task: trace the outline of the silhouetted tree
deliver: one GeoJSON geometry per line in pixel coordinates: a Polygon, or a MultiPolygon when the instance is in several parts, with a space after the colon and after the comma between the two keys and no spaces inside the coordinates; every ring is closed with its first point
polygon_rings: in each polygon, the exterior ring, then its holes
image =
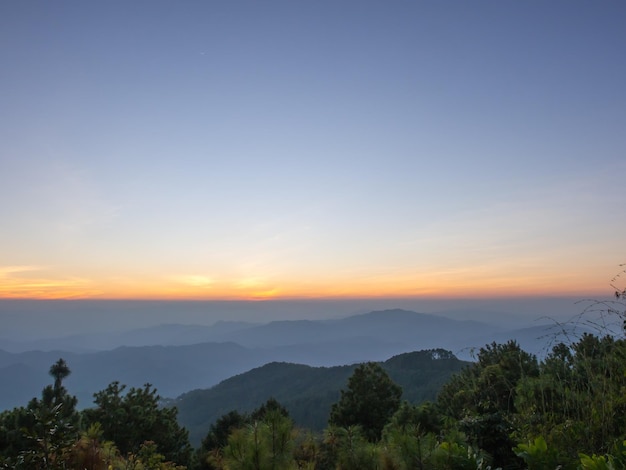
{"type": "Polygon", "coordinates": [[[385,371],[378,363],[368,362],[357,367],[348,381],[347,389],[341,391],[340,401],[332,406],[329,424],[343,427],[360,426],[364,434],[369,441],[374,442],[380,439],[383,428],[400,406],[402,391],[401,387],[394,383],[385,371]]]}
{"type": "Polygon", "coordinates": [[[63,379],[70,374],[70,369],[62,358],[50,368],[50,374],[54,379],[54,385],[48,385],[42,390],[41,399],[33,398],[26,406],[2,413],[0,417],[0,456],[10,468],[47,469],[64,468],[69,450],[78,435],[79,415],[76,410],[77,399],[69,394],[63,386],[63,379]]]}
{"type": "Polygon", "coordinates": [[[49,373],[54,379],[54,391],[60,393],[62,388],[62,382],[65,378],[69,376],[71,372],[64,359],[60,358],[57,362],[50,367],[49,373]]]}

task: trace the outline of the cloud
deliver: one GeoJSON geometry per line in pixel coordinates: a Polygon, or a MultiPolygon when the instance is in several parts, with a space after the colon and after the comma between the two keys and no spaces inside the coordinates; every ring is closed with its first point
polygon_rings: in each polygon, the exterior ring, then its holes
{"type": "Polygon", "coordinates": [[[202,275],[183,275],[174,277],[174,281],[180,283],[195,287],[210,288],[215,282],[213,278],[202,275]]]}
{"type": "Polygon", "coordinates": [[[69,298],[88,297],[100,293],[93,289],[91,281],[85,279],[75,278],[57,278],[45,275],[46,267],[38,266],[0,266],[0,298],[39,298],[43,299],[58,298],[69,298]]]}
{"type": "Polygon", "coordinates": [[[32,266],[27,265],[23,266],[0,266],[0,280],[9,277],[14,274],[19,273],[25,272],[36,271],[43,269],[45,269],[39,266],[32,266]]]}
{"type": "Polygon", "coordinates": [[[246,289],[257,288],[264,285],[267,281],[261,277],[248,277],[239,280],[235,282],[235,286],[239,289],[246,289]]]}

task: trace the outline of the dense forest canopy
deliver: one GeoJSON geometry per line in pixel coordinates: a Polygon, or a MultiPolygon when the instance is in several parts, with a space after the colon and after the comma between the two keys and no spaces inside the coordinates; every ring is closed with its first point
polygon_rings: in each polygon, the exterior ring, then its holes
{"type": "Polygon", "coordinates": [[[394,469],[411,468],[556,468],[619,468],[626,463],[623,444],[626,437],[626,341],[620,337],[585,335],[572,345],[557,344],[543,362],[522,350],[515,342],[485,345],[478,353],[476,361],[446,382],[434,402],[415,404],[400,400],[401,389],[376,362],[357,366],[329,415],[327,429],[321,435],[295,426],[286,409],[273,398],[249,414],[231,410],[210,426],[200,447],[193,453],[185,429],[178,424],[176,409],[161,406],[157,391],[149,385],[128,390],[116,382],[97,394],[95,407],[77,413],[75,400],[62,384],[70,369],[61,359],[50,368],[53,382],[25,406],[0,414],[0,454],[3,468],[44,469],[195,468],[199,469],[290,468],[394,469]]]}

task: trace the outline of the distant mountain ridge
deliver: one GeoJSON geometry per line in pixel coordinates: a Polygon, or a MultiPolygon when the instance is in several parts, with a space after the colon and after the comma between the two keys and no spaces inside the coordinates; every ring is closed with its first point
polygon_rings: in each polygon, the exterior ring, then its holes
{"type": "Polygon", "coordinates": [[[265,325],[237,330],[227,335],[228,339],[247,346],[285,345],[318,341],[321,336],[327,340],[340,340],[356,336],[377,338],[404,344],[410,348],[446,348],[456,346],[459,340],[463,341],[470,337],[498,332],[502,329],[479,322],[452,320],[445,317],[397,309],[390,309],[360,314],[337,320],[311,321],[289,321],[271,322],[265,325]]]}
{"type": "Polygon", "coordinates": [[[370,337],[404,344],[413,348],[420,347],[420,342],[428,342],[424,347],[438,347],[453,348],[469,338],[502,331],[502,328],[479,322],[449,319],[443,316],[420,313],[399,309],[389,309],[350,316],[342,319],[330,320],[283,320],[260,324],[245,322],[218,322],[211,326],[170,324],[165,324],[118,333],[109,333],[46,339],[22,344],[6,341],[8,348],[3,347],[4,340],[0,339],[0,348],[20,352],[27,350],[65,350],[73,352],[93,352],[112,349],[122,346],[151,346],[156,345],[179,346],[210,342],[234,342],[247,347],[269,347],[340,340],[357,337],[370,337]]]}
{"type": "MultiPolygon", "coordinates": [[[[515,338],[531,352],[545,351],[540,338],[542,326],[509,332],[480,322],[455,320],[444,317],[397,309],[359,314],[341,319],[312,321],[306,320],[278,321],[261,324],[241,322],[220,322],[210,327],[171,324],[123,332],[114,339],[105,334],[100,340],[103,344],[114,340],[134,344],[97,352],[81,353],[56,349],[50,352],[32,351],[17,353],[0,352],[0,410],[24,404],[51,381],[46,371],[60,356],[65,359],[72,371],[66,382],[68,389],[79,398],[79,407],[90,406],[93,393],[103,389],[112,381],[117,380],[130,386],[141,386],[148,382],[155,385],[163,397],[174,397],[190,390],[210,387],[225,379],[270,362],[296,362],[312,366],[333,366],[368,361],[378,361],[409,351],[440,348],[449,350],[462,359],[471,359],[471,350],[497,339],[501,342],[515,338]],[[18,363],[21,367],[20,380],[11,380],[12,371],[18,363]]],[[[98,344],[98,338],[87,337],[80,347],[98,344]]]]}
{"type": "Polygon", "coordinates": [[[5,350],[17,353],[35,350],[64,350],[78,353],[105,351],[124,346],[133,347],[161,345],[166,346],[179,346],[210,342],[226,342],[225,335],[237,330],[258,326],[259,324],[247,322],[218,321],[213,326],[177,324],[173,323],[134,329],[128,331],[113,333],[109,332],[97,334],[75,335],[21,342],[0,338],[0,350],[5,350]]]}

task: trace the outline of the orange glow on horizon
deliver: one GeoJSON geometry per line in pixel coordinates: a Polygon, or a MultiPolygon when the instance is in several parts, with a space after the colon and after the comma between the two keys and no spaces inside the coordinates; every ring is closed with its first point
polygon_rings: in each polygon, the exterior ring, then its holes
{"type": "Polygon", "coordinates": [[[100,285],[100,289],[96,289],[91,285],[77,285],[58,283],[31,283],[6,287],[0,285],[0,299],[87,299],[118,300],[245,300],[252,301],[302,299],[434,298],[484,298],[578,296],[593,294],[601,296],[612,294],[609,286],[591,286],[587,284],[569,285],[545,284],[541,286],[531,283],[496,282],[482,285],[477,283],[456,284],[454,288],[450,288],[448,284],[417,288],[387,281],[384,285],[346,284],[339,286],[319,285],[307,288],[296,285],[263,288],[259,286],[249,289],[234,288],[210,289],[182,288],[170,285],[148,285],[110,286],[100,285]]]}
{"type": "Polygon", "coordinates": [[[135,274],[127,277],[110,277],[99,280],[87,277],[58,277],[45,268],[34,266],[0,267],[0,299],[67,299],[186,300],[239,300],[413,298],[494,298],[514,297],[612,295],[612,289],[604,276],[595,276],[588,271],[584,273],[569,272],[564,275],[562,271],[536,272],[532,275],[506,274],[501,269],[471,268],[416,274],[399,273],[386,275],[367,275],[355,276],[350,273],[322,279],[305,278],[299,279],[295,276],[288,280],[260,276],[224,279],[202,275],[160,276],[135,274]]]}

